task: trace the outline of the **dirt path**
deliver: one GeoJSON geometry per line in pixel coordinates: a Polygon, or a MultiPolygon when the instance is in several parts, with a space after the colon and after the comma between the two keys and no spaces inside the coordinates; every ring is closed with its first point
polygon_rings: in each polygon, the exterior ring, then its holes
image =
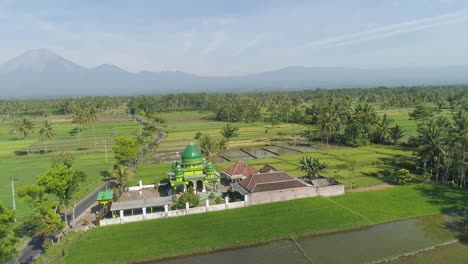
{"type": "Polygon", "coordinates": [[[395,186],[387,183],[383,183],[385,184],[381,184],[372,186],[364,187],[360,187],[353,189],[350,191],[347,192],[363,192],[367,191],[380,190],[389,188],[393,188],[395,186]]]}

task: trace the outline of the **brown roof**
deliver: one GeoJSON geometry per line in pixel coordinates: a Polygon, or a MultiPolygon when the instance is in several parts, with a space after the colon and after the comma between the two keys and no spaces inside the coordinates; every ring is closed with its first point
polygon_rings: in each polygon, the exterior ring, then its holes
{"type": "Polygon", "coordinates": [[[260,173],[254,174],[243,180],[239,182],[239,186],[240,185],[251,193],[256,192],[293,188],[307,186],[307,184],[297,179],[293,178],[284,172],[279,172],[275,171],[275,172],[264,173],[260,173]]]}
{"type": "Polygon", "coordinates": [[[241,161],[239,161],[237,162],[231,166],[225,169],[224,170],[225,173],[231,175],[241,175],[250,176],[254,174],[258,173],[258,169],[257,169],[253,167],[249,166],[243,162],[241,161]]]}
{"type": "Polygon", "coordinates": [[[261,173],[265,173],[277,171],[273,166],[268,165],[264,165],[259,171],[261,173]]]}

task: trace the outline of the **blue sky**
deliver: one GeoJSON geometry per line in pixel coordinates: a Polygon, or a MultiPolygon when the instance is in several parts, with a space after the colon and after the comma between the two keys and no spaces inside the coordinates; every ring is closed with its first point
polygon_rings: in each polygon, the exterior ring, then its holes
{"type": "Polygon", "coordinates": [[[468,1],[447,0],[365,1],[354,0],[332,1],[283,1],[213,1],[194,0],[180,1],[109,1],[52,1],[48,0],[28,1],[0,0],[0,64],[28,49],[47,48],[83,66],[94,67],[104,63],[114,64],[129,71],[149,70],[153,71],[176,70],[203,75],[232,75],[271,70],[289,66],[345,66],[367,68],[376,68],[410,66],[468,65],[468,1]]]}

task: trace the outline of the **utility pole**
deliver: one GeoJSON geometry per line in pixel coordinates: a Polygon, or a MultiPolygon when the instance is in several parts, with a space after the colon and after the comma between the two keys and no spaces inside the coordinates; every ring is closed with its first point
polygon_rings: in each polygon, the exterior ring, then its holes
{"type": "MultiPolygon", "coordinates": [[[[15,193],[14,184],[14,182],[19,180],[19,178],[15,177],[10,177],[9,179],[11,180],[12,190],[12,196],[13,210],[17,211],[16,210],[15,193]]],[[[16,216],[14,220],[16,223],[16,216]]]]}
{"type": "Polygon", "coordinates": [[[16,209],[15,195],[14,182],[19,180],[19,178],[15,177],[10,177],[9,179],[11,180],[12,190],[12,198],[13,206],[13,210],[17,210],[16,209]]]}
{"type": "Polygon", "coordinates": [[[73,221],[73,228],[76,228],[75,212],[75,205],[76,201],[74,201],[73,204],[73,209],[72,213],[73,221]]]}
{"type": "Polygon", "coordinates": [[[108,162],[107,147],[107,142],[108,141],[104,140],[105,154],[105,159],[106,165],[108,162]]]}

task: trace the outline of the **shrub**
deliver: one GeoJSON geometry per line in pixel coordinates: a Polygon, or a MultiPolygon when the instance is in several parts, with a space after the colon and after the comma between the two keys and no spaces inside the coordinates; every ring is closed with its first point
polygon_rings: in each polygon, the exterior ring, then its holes
{"type": "Polygon", "coordinates": [[[218,204],[222,204],[223,203],[223,199],[221,197],[217,197],[215,200],[215,203],[218,204]]]}
{"type": "Polygon", "coordinates": [[[394,176],[394,181],[396,184],[403,185],[413,182],[415,178],[414,177],[407,169],[401,169],[397,171],[394,176]]]}

